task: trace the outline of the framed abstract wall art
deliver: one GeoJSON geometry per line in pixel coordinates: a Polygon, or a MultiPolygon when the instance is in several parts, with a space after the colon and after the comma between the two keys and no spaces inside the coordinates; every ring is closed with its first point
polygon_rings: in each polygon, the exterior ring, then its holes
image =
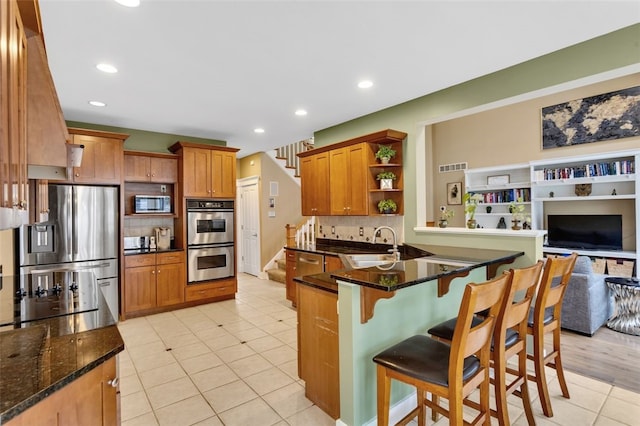
{"type": "Polygon", "coordinates": [[[542,108],[542,148],[547,149],[640,136],[640,86],[637,86],[621,90],[567,102],[542,108]]]}

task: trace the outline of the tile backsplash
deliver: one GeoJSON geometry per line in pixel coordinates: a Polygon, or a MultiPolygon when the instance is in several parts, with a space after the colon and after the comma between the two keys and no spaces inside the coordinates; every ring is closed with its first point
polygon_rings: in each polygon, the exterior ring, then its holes
{"type": "MultiPolygon", "coordinates": [[[[373,242],[373,232],[376,227],[385,225],[389,226],[395,230],[398,239],[397,243],[400,244],[404,241],[403,216],[398,216],[318,216],[316,226],[317,234],[317,238],[322,238],[339,240],[369,242],[373,242]],[[360,228],[362,228],[362,237],[360,234],[360,228]]],[[[393,244],[393,239],[391,232],[383,229],[380,237],[375,242],[393,244]]]]}
{"type": "Polygon", "coordinates": [[[154,228],[159,227],[165,227],[170,229],[171,237],[174,237],[174,222],[173,218],[152,217],[148,218],[133,218],[125,217],[124,228],[124,236],[127,237],[148,236],[155,235],[154,228]]]}

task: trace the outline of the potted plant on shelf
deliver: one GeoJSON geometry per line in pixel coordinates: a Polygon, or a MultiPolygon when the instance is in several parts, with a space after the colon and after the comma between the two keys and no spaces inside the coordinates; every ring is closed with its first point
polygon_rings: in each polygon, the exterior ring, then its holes
{"type": "Polygon", "coordinates": [[[396,153],[396,151],[390,146],[382,145],[378,145],[379,148],[375,155],[376,159],[380,159],[381,163],[385,164],[389,163],[390,159],[394,157],[396,153]]]}
{"type": "Polygon", "coordinates": [[[394,200],[390,199],[385,199],[380,201],[379,200],[378,207],[379,211],[384,214],[390,214],[396,212],[397,208],[397,206],[394,200]]]}
{"type": "Polygon", "coordinates": [[[471,229],[475,229],[477,225],[476,221],[474,217],[478,203],[482,200],[482,195],[467,192],[463,196],[462,200],[465,205],[465,212],[468,216],[467,224],[467,228],[471,229]]]}
{"type": "Polygon", "coordinates": [[[393,189],[393,182],[396,178],[396,177],[395,173],[388,171],[386,172],[382,172],[378,174],[377,173],[376,179],[380,181],[380,188],[381,190],[388,189],[393,189]]]}
{"type": "Polygon", "coordinates": [[[523,227],[530,227],[531,218],[526,215],[525,208],[522,197],[516,200],[511,202],[508,207],[509,211],[512,215],[512,230],[519,230],[523,227]],[[519,224],[522,223],[522,226],[519,224]]]}
{"type": "Polygon", "coordinates": [[[448,220],[454,216],[454,211],[450,209],[449,210],[446,206],[442,205],[441,207],[440,205],[440,214],[439,227],[444,228],[448,227],[448,220]]]}

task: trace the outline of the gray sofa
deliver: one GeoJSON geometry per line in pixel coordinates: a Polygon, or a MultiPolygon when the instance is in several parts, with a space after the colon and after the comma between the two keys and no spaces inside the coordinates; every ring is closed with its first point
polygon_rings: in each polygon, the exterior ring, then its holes
{"type": "Polygon", "coordinates": [[[564,297],[562,308],[562,328],[574,331],[591,337],[595,331],[605,323],[612,313],[613,309],[613,298],[604,280],[606,274],[597,274],[593,272],[591,260],[588,256],[578,256],[574,269],[564,297]]]}

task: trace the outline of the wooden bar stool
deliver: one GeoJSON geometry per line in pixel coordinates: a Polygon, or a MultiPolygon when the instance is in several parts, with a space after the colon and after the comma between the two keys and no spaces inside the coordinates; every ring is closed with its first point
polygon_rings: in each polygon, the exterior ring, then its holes
{"type": "Polygon", "coordinates": [[[468,284],[465,288],[451,345],[436,340],[424,335],[413,336],[387,349],[375,356],[373,360],[377,365],[377,411],[378,425],[387,425],[389,420],[389,405],[391,378],[417,387],[417,407],[401,420],[400,424],[405,424],[417,415],[419,425],[425,425],[425,404],[435,412],[447,416],[451,425],[463,425],[463,402],[475,389],[480,388],[480,396],[479,413],[470,424],[474,425],[481,424],[490,425],[489,388],[489,372],[490,344],[495,322],[505,290],[511,281],[513,275],[509,273],[482,284],[468,284]],[[489,308],[489,315],[479,322],[471,324],[475,314],[489,308]],[[438,397],[448,398],[449,403],[448,410],[438,404],[438,397]],[[428,399],[428,392],[432,399],[428,399]]]}
{"type": "Polygon", "coordinates": [[[553,257],[547,258],[542,277],[537,293],[534,307],[531,311],[528,322],[527,333],[533,337],[533,354],[527,357],[533,360],[535,375],[528,374],[528,378],[536,382],[543,413],[548,417],[552,417],[553,415],[546,379],[545,366],[548,366],[556,370],[562,393],[565,398],[570,399],[569,391],[565,379],[562,364],[560,343],[561,329],[561,311],[563,298],[577,258],[577,253],[573,253],[569,256],[563,257],[553,257]],[[553,334],[553,346],[552,351],[545,355],[545,336],[548,332],[553,334]]]}
{"type": "MultiPolygon", "coordinates": [[[[526,364],[527,360],[526,343],[527,327],[530,309],[543,269],[544,262],[540,261],[530,267],[511,270],[513,277],[511,283],[507,288],[497,317],[491,349],[492,360],[491,364],[494,370],[494,378],[492,382],[495,388],[496,410],[491,410],[491,415],[497,417],[501,426],[510,425],[507,404],[507,398],[511,393],[519,396],[522,400],[527,420],[529,425],[535,425],[527,384],[527,373],[526,364]],[[507,362],[512,356],[518,356],[517,368],[508,367],[507,362]],[[511,381],[507,384],[507,373],[511,381]]],[[[453,318],[431,328],[428,332],[432,337],[445,342],[451,341],[457,318],[453,318]]],[[[478,405],[470,401],[466,404],[473,406],[478,405]]],[[[476,317],[473,321],[481,321],[476,317]]]]}

